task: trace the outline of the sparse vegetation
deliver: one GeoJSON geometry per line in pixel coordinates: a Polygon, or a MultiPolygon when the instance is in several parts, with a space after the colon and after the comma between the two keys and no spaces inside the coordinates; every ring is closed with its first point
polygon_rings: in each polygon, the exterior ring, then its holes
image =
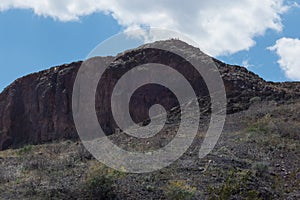
{"type": "Polygon", "coordinates": [[[90,195],[91,198],[108,199],[112,199],[114,196],[113,189],[114,183],[115,185],[113,177],[102,173],[103,172],[99,172],[92,177],[88,179],[87,184],[87,191],[90,195]]]}
{"type": "Polygon", "coordinates": [[[266,133],[268,132],[270,128],[269,126],[271,122],[270,115],[268,114],[267,113],[264,117],[257,119],[259,120],[252,121],[254,120],[249,121],[247,126],[246,131],[251,132],[262,133],[266,133]]]}
{"type": "Polygon", "coordinates": [[[33,148],[33,145],[27,145],[23,147],[18,150],[17,153],[19,155],[23,155],[31,152],[33,148]]]}
{"type": "Polygon", "coordinates": [[[115,192],[114,192],[116,181],[118,178],[122,177],[122,173],[107,167],[101,164],[97,163],[93,165],[92,165],[88,171],[87,175],[87,179],[85,181],[86,186],[85,187],[86,194],[89,194],[88,197],[94,199],[113,199],[115,196],[115,192]]]}
{"type": "Polygon", "coordinates": [[[255,173],[255,174],[257,177],[261,177],[265,178],[269,176],[269,169],[268,164],[263,162],[258,162],[260,163],[255,163],[253,169],[254,167],[255,173]]]}
{"type": "Polygon", "coordinates": [[[226,174],[226,180],[225,178],[224,183],[216,187],[210,187],[209,189],[210,199],[213,200],[215,199],[222,200],[234,199],[234,197],[238,197],[241,199],[260,199],[259,196],[259,192],[258,192],[250,187],[249,188],[249,184],[251,184],[252,180],[251,181],[252,172],[248,170],[243,171],[231,170],[226,174]]]}
{"type": "Polygon", "coordinates": [[[184,180],[170,180],[165,189],[165,195],[167,199],[178,200],[184,200],[193,199],[195,195],[196,189],[196,187],[192,187],[184,180]]]}
{"type": "Polygon", "coordinates": [[[257,103],[261,102],[261,97],[255,96],[257,97],[253,97],[249,100],[251,104],[257,103]]]}
{"type": "MultiPolygon", "coordinates": [[[[265,110],[251,109],[243,116],[237,114],[227,116],[232,127],[242,127],[235,131],[228,130],[221,137],[213,152],[203,159],[197,157],[200,143],[195,143],[184,156],[168,167],[155,172],[143,174],[124,174],[107,167],[95,160],[81,143],[70,141],[58,141],[44,145],[28,146],[14,150],[0,151],[0,199],[152,199],[166,198],[171,199],[299,199],[300,193],[300,181],[299,159],[300,147],[297,130],[299,120],[297,112],[300,106],[292,104],[265,108],[265,110]]],[[[172,128],[167,130],[172,133],[172,128]]],[[[201,135],[197,137],[201,141],[201,135]]],[[[130,142],[122,141],[131,144],[130,142]]]]}

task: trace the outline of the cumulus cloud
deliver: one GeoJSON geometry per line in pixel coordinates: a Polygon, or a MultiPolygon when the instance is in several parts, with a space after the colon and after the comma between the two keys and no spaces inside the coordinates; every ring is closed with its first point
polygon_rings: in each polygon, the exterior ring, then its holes
{"type": "Polygon", "coordinates": [[[254,67],[254,65],[250,64],[248,59],[246,59],[242,61],[242,66],[243,66],[248,69],[252,67],[254,67]]]}
{"type": "Polygon", "coordinates": [[[97,12],[103,12],[112,16],[117,20],[119,24],[130,30],[137,27],[146,26],[164,28],[174,30],[185,34],[200,45],[201,49],[214,56],[234,53],[243,50],[247,50],[255,44],[254,37],[264,34],[266,30],[271,29],[277,31],[282,31],[281,15],[289,8],[284,4],[284,0],[233,0],[229,1],[217,0],[204,1],[194,0],[185,1],[179,0],[155,0],[149,1],[133,0],[129,1],[121,0],[40,0],[6,0],[0,2],[0,10],[7,10],[12,8],[31,9],[38,15],[49,16],[62,21],[79,20],[81,16],[87,15],[97,12]]]}
{"type": "Polygon", "coordinates": [[[299,39],[287,38],[282,38],[278,40],[277,40],[275,45],[271,47],[267,48],[270,50],[276,52],[279,58],[278,63],[283,71],[285,72],[286,77],[291,79],[294,80],[300,80],[300,61],[299,57],[300,53],[300,41],[299,39]]]}

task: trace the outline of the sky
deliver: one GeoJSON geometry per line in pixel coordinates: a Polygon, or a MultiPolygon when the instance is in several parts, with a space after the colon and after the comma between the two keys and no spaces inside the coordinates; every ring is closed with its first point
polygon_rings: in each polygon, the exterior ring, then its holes
{"type": "Polygon", "coordinates": [[[181,33],[195,41],[203,52],[215,57],[226,63],[244,66],[268,81],[300,81],[300,1],[284,0],[212,0],[208,1],[190,0],[185,1],[177,0],[154,0],[150,1],[136,0],[127,1],[123,0],[45,0],[41,1],[31,0],[0,0],[0,58],[1,62],[0,71],[0,91],[16,79],[22,76],[58,65],[85,59],[96,46],[110,37],[121,32],[138,29],[142,29],[139,36],[145,42],[158,39],[167,39],[171,36],[162,35],[158,36],[146,31],[150,27],[169,29],[181,33]]]}

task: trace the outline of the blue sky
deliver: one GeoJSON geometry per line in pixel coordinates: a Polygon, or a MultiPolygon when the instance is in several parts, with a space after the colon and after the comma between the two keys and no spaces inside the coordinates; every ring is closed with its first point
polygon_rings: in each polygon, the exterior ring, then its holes
{"type": "Polygon", "coordinates": [[[47,18],[35,15],[31,10],[10,10],[0,13],[0,25],[1,29],[0,34],[0,56],[1,64],[0,89],[6,86],[18,77],[54,66],[84,59],[88,54],[97,44],[111,36],[123,30],[112,17],[101,14],[93,14],[82,18],[80,22],[63,22],[47,17],[47,18]]]}
{"type": "Polygon", "coordinates": [[[63,3],[55,0],[46,0],[51,2],[45,5],[35,2],[27,4],[17,0],[9,0],[0,3],[0,56],[1,62],[0,91],[17,78],[27,74],[58,65],[84,59],[94,47],[108,38],[120,32],[138,27],[159,27],[172,29],[187,35],[197,42],[202,50],[229,64],[244,65],[250,70],[258,74],[266,80],[275,81],[300,80],[300,29],[300,9],[296,1],[267,0],[263,1],[248,0],[232,1],[237,3],[224,6],[221,1],[214,0],[204,3],[197,1],[190,1],[190,5],[176,5],[176,1],[166,9],[164,4],[160,2],[144,5],[134,0],[132,5],[115,1],[100,1],[74,0],[72,4],[63,3]]]}

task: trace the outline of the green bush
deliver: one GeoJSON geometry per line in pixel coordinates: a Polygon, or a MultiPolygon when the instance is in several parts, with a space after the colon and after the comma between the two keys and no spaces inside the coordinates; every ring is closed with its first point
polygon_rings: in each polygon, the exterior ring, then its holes
{"type": "Polygon", "coordinates": [[[259,193],[255,190],[251,189],[247,186],[250,182],[250,177],[252,176],[252,172],[247,170],[245,171],[239,171],[231,170],[227,175],[227,176],[224,183],[217,187],[210,187],[209,190],[210,198],[208,199],[215,200],[223,200],[236,199],[234,198],[239,197],[242,199],[260,199],[259,197],[259,193]]]}
{"type": "Polygon", "coordinates": [[[247,122],[247,124],[246,131],[249,132],[266,133],[269,131],[270,131],[270,122],[272,122],[272,120],[270,116],[270,114],[269,116],[268,114],[263,117],[254,121],[251,121],[247,122]]]}
{"type": "Polygon", "coordinates": [[[115,195],[114,194],[113,189],[115,181],[114,181],[113,177],[108,175],[102,174],[100,173],[91,178],[87,181],[87,189],[92,198],[103,199],[113,199],[115,195]]]}
{"type": "Polygon", "coordinates": [[[194,187],[189,186],[186,181],[182,180],[172,180],[174,181],[170,181],[165,189],[165,194],[167,198],[167,199],[178,200],[182,200],[193,199],[194,195],[195,197],[196,188],[194,187]]]}
{"type": "Polygon", "coordinates": [[[28,153],[32,151],[33,147],[33,145],[27,145],[23,147],[18,150],[17,153],[19,155],[23,155],[28,153]]]}
{"type": "Polygon", "coordinates": [[[115,183],[117,179],[121,178],[124,174],[115,170],[102,165],[103,164],[99,165],[96,164],[90,168],[87,175],[86,184],[85,189],[86,187],[86,193],[90,199],[114,199],[116,195],[114,191],[115,187],[115,183]]]}
{"type": "Polygon", "coordinates": [[[269,174],[269,169],[267,164],[266,163],[262,163],[262,162],[260,163],[256,163],[253,168],[254,168],[255,172],[256,170],[255,174],[256,176],[261,177],[267,177],[269,174]]]}

